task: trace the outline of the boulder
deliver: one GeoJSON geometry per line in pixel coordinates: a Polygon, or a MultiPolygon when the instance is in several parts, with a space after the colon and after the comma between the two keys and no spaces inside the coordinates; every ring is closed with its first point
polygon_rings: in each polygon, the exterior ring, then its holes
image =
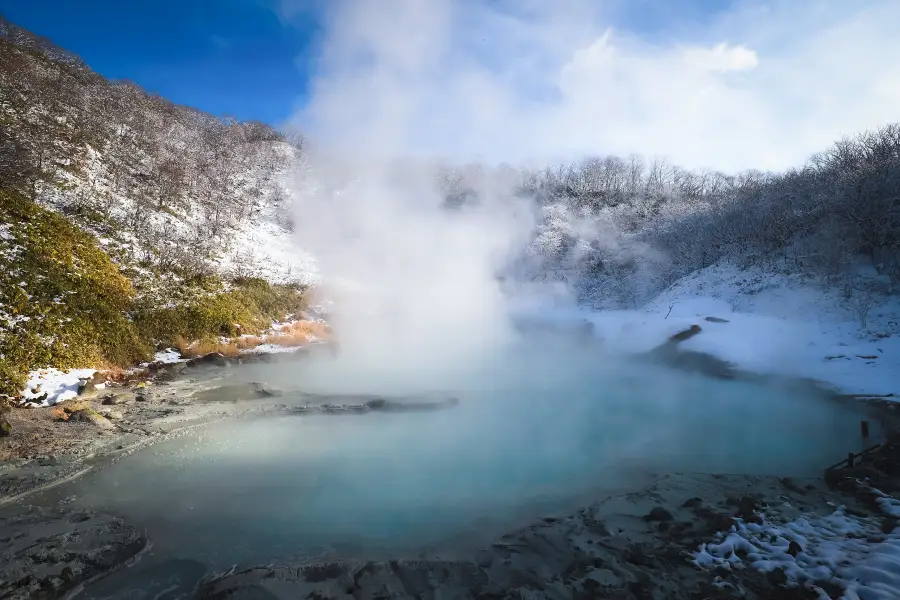
{"type": "Polygon", "coordinates": [[[133,396],[128,393],[119,393],[115,394],[110,394],[106,396],[102,399],[102,405],[119,405],[128,403],[129,401],[133,400],[133,396]]]}
{"type": "Polygon", "coordinates": [[[654,521],[661,522],[665,522],[673,520],[673,516],[668,510],[661,506],[657,506],[650,510],[648,514],[644,516],[644,520],[650,522],[654,521]]]}
{"type": "Polygon", "coordinates": [[[223,366],[227,365],[227,358],[222,354],[217,352],[213,352],[200,357],[194,358],[186,362],[186,365],[191,367],[207,365],[219,366],[223,366]]]}
{"type": "Polygon", "coordinates": [[[12,434],[12,425],[7,420],[3,419],[0,422],[0,437],[6,437],[12,434]]]}
{"type": "Polygon", "coordinates": [[[96,394],[98,390],[92,378],[83,378],[79,380],[77,392],[79,396],[82,396],[96,394]]]}
{"type": "Polygon", "coordinates": [[[68,415],[68,422],[83,422],[90,423],[102,429],[109,429],[114,427],[112,423],[107,419],[92,409],[90,408],[82,408],[84,409],[77,410],[68,415]]]}
{"type": "Polygon", "coordinates": [[[99,414],[107,419],[112,420],[117,420],[122,419],[124,415],[121,411],[113,409],[107,408],[99,410],[99,414]]]}

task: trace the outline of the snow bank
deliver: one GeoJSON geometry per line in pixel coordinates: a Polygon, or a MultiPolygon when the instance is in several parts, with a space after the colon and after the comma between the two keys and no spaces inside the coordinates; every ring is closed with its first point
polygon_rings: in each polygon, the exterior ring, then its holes
{"type": "Polygon", "coordinates": [[[900,299],[892,298],[872,308],[865,328],[861,327],[858,317],[837,294],[813,286],[799,278],[782,275],[767,275],[755,269],[744,271],[729,265],[718,265],[692,274],[679,281],[640,310],[594,312],[575,308],[538,311],[540,318],[562,330],[585,320],[592,322],[599,341],[612,351],[629,354],[646,352],[664,343],[672,335],[695,325],[702,327],[701,333],[681,343],[682,349],[711,354],[744,370],[765,374],[810,378],[832,386],[843,393],[877,395],[900,394],[900,299]]]}
{"type": "Polygon", "coordinates": [[[30,372],[25,388],[21,393],[22,399],[26,402],[44,406],[48,406],[77,397],[80,379],[90,378],[96,373],[96,369],[75,369],[65,372],[52,368],[30,372]]]}
{"type": "MultiPolygon", "coordinates": [[[[803,585],[814,589],[825,583],[838,586],[844,590],[843,600],[896,600],[900,589],[900,527],[885,535],[875,519],[851,516],[841,507],[828,515],[807,514],[779,525],[767,522],[765,515],[762,524],[748,523],[735,518],[735,525],[715,543],[704,544],[693,554],[694,564],[701,568],[724,567],[729,569],[751,567],[767,573],[782,568],[790,586],[803,585]]],[[[900,511],[900,502],[884,496],[886,506],[895,507],[900,511]]]]}

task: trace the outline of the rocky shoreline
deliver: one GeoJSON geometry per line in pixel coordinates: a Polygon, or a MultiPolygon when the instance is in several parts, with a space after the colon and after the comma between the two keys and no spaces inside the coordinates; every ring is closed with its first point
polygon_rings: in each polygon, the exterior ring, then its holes
{"type": "MultiPolygon", "coordinates": [[[[807,513],[823,514],[842,504],[886,533],[898,527],[896,518],[880,513],[871,493],[854,482],[873,481],[882,492],[900,496],[900,449],[890,442],[846,468],[814,480],[703,474],[667,474],[643,488],[605,498],[568,515],[552,515],[505,535],[463,560],[442,560],[439,556],[371,562],[353,557],[235,570],[209,577],[202,564],[153,566],[171,573],[159,580],[161,597],[242,598],[553,598],[614,598],[623,600],[725,598],[819,598],[814,590],[789,581],[783,573],[744,569],[700,568],[691,562],[691,553],[739,523],[765,518],[788,520],[807,513]]],[[[231,363],[216,355],[188,364],[154,367],[151,378],[93,392],[51,408],[13,411],[13,434],[4,440],[7,459],[0,466],[0,540],[5,548],[0,559],[0,596],[11,598],[73,597],[86,586],[104,586],[103,577],[137,561],[153,540],[115,516],[67,508],[65,503],[53,507],[29,506],[31,495],[91,471],[151,444],[222,419],[298,413],[334,414],[452,409],[457,399],[449,397],[425,399],[303,395],[285,403],[282,391],[260,383],[230,383],[216,374],[231,363]]],[[[895,402],[874,403],[874,407],[892,442],[900,428],[900,413],[895,402]]],[[[254,360],[295,360],[301,357],[287,355],[254,360]]]]}
{"type": "Polygon", "coordinates": [[[839,501],[861,512],[870,510],[857,500],[829,489],[819,480],[791,480],[761,477],[674,474],[665,476],[644,489],[609,497],[569,515],[551,516],[498,539],[469,560],[336,561],[311,564],[258,567],[216,576],[204,584],[199,597],[209,600],[249,598],[577,598],[602,598],[625,600],[724,598],[772,599],[819,598],[813,590],[787,586],[785,573],[766,574],[752,570],[704,570],[692,565],[690,553],[700,545],[732,527],[735,519],[758,519],[769,504],[791,504],[790,517],[839,501]]]}

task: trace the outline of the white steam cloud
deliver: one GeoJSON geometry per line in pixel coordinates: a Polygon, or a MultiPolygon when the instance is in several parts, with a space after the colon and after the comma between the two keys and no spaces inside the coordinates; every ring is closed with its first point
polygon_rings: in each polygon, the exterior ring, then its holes
{"type": "Polygon", "coordinates": [[[523,245],[533,223],[527,206],[510,199],[507,189],[481,188],[482,204],[475,209],[446,207],[433,169],[423,165],[367,158],[365,164],[329,158],[310,166],[314,176],[306,180],[298,199],[297,237],[318,259],[324,278],[325,293],[337,303],[333,318],[346,361],[358,370],[372,369],[459,368],[484,358],[484,353],[500,344],[509,333],[505,303],[495,276],[513,250],[523,245]]]}
{"type": "MultiPolygon", "coordinates": [[[[900,77],[893,68],[900,56],[893,24],[900,21],[900,4],[889,0],[795,2],[784,0],[713,3],[679,0],[673,2],[568,0],[558,2],[497,0],[339,0],[328,4],[326,30],[312,81],[312,97],[297,122],[315,137],[379,153],[397,149],[466,159],[479,156],[492,162],[581,158],[584,154],[663,155],[682,167],[726,170],[779,169],[798,165],[839,137],[896,120],[900,93],[900,77]]],[[[282,0],[283,15],[290,15],[303,0],[282,0]]]]}
{"type": "MultiPolygon", "coordinates": [[[[580,158],[585,155],[642,153],[664,156],[684,167],[779,169],[798,164],[842,135],[894,120],[900,100],[900,78],[892,68],[900,54],[891,24],[900,21],[900,4],[890,1],[820,2],[811,7],[784,0],[760,5],[736,2],[717,12],[682,19],[676,1],[661,20],[674,25],[657,31],[650,25],[663,4],[565,0],[553,3],[536,0],[336,0],[325,5],[325,26],[313,67],[308,101],[294,122],[312,141],[311,167],[299,183],[298,240],[318,258],[327,282],[349,282],[370,292],[345,296],[341,336],[359,356],[376,357],[387,342],[407,365],[439,350],[443,360],[473,355],[504,335],[505,305],[494,275],[514,248],[521,248],[533,224],[530,213],[511,199],[512,186],[494,182],[478,191],[483,202],[477,209],[446,211],[433,177],[436,161],[541,162],[580,158]]],[[[283,18],[297,14],[298,0],[282,0],[283,18]]]]}

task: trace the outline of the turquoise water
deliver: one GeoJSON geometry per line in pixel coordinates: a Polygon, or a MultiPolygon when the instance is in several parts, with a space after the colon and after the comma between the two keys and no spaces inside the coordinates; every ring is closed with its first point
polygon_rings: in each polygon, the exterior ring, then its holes
{"type": "MultiPolygon", "coordinates": [[[[713,380],[651,365],[629,365],[589,353],[550,353],[537,360],[486,361],[462,378],[456,373],[406,378],[417,386],[433,381],[460,398],[459,406],[438,412],[333,416],[286,416],[228,421],[142,451],[76,483],[76,503],[103,508],[147,527],[158,556],[196,560],[216,567],[326,554],[349,556],[411,554],[453,541],[482,541],[526,520],[584,503],[606,491],[637,485],[653,473],[692,471],[811,476],[860,447],[858,413],[793,388],[713,380]]],[[[391,387],[389,379],[372,375],[348,380],[342,366],[262,365],[236,371],[236,377],[285,383],[295,380],[316,391],[360,391],[360,386],[391,387]]]]}

